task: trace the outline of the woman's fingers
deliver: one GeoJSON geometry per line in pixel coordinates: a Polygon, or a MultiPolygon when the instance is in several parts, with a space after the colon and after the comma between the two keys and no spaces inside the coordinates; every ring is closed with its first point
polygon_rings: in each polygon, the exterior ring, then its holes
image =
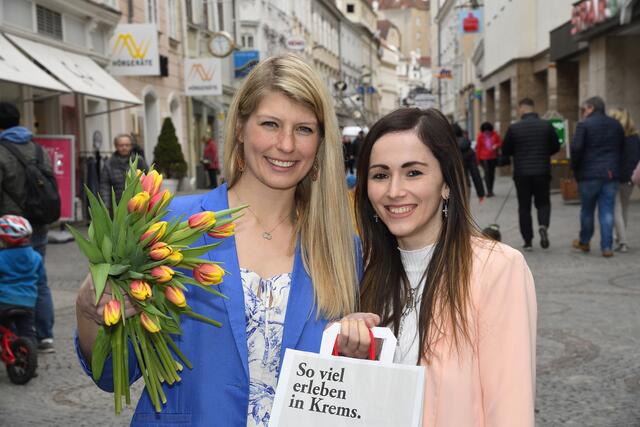
{"type": "MultiPolygon", "coordinates": [[[[95,289],[89,273],[81,286],[77,300],[77,304],[83,315],[89,319],[100,325],[104,325],[104,307],[113,297],[110,283],[107,284],[99,301],[95,305],[95,289]]],[[[126,318],[133,316],[141,311],[138,305],[132,302],[129,295],[124,295],[124,313],[126,318]]]]}

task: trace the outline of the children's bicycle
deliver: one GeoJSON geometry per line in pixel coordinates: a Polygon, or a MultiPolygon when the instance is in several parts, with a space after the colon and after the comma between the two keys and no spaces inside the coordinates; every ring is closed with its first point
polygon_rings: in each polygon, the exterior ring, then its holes
{"type": "Polygon", "coordinates": [[[30,340],[26,338],[18,336],[9,329],[9,325],[17,318],[30,315],[28,311],[20,308],[14,308],[5,312],[0,319],[0,358],[5,365],[9,379],[12,383],[20,385],[25,384],[34,376],[37,365],[37,350],[35,344],[30,340]]]}

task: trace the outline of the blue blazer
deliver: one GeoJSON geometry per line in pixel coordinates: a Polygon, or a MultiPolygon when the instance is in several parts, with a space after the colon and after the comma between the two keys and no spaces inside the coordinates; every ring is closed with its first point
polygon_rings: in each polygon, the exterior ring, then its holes
{"type": "MultiPolygon", "coordinates": [[[[247,422],[249,387],[248,353],[243,291],[234,236],[223,240],[222,244],[208,254],[209,259],[220,262],[227,273],[218,288],[228,299],[214,296],[196,287],[190,287],[187,297],[188,303],[195,311],[223,323],[220,328],[183,316],[182,321],[183,335],[175,337],[175,341],[193,365],[193,369],[184,368],[180,375],[183,380],[171,386],[162,385],[168,401],[159,414],[155,412],[146,390],[142,394],[131,423],[135,426],[148,426],[171,425],[245,427],[247,422]]],[[[295,253],[291,288],[285,318],[280,364],[287,348],[318,353],[327,318],[317,317],[317,308],[314,304],[312,282],[303,265],[300,248],[298,243],[295,253]]],[[[215,211],[228,208],[227,189],[225,184],[206,194],[175,198],[170,208],[170,216],[188,216],[201,211],[215,211]]],[[[109,357],[105,363],[104,373],[96,385],[107,391],[113,391],[112,365],[109,357]]],[[[140,374],[134,352],[130,351],[129,363],[132,382],[139,378],[140,374]]],[[[210,244],[216,241],[206,235],[196,245],[210,244]]],[[[90,363],[84,361],[78,349],[78,354],[85,371],[90,374],[90,363]]]]}

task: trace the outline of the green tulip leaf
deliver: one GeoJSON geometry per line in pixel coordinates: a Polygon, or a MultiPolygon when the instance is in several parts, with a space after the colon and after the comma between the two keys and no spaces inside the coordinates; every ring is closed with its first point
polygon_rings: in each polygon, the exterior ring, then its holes
{"type": "Polygon", "coordinates": [[[111,342],[110,332],[103,326],[98,329],[98,333],[92,349],[92,355],[91,364],[92,374],[94,381],[99,381],[103,372],[105,361],[109,354],[111,349],[111,342]]]}
{"type": "Polygon", "coordinates": [[[99,264],[90,264],[89,268],[91,273],[96,293],[96,305],[97,305],[104,291],[111,266],[110,264],[106,263],[101,263],[99,264]]]}

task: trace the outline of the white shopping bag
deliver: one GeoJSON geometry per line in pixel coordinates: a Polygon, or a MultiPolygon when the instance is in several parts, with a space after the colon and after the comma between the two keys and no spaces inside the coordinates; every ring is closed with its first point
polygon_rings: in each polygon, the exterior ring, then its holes
{"type": "Polygon", "coordinates": [[[269,427],[344,427],[358,426],[377,427],[421,427],[424,384],[424,367],[393,364],[396,340],[389,328],[372,328],[373,336],[383,340],[379,361],[364,360],[330,355],[340,328],[340,323],[335,323],[324,332],[319,354],[286,349],[270,420],[269,427]]]}

